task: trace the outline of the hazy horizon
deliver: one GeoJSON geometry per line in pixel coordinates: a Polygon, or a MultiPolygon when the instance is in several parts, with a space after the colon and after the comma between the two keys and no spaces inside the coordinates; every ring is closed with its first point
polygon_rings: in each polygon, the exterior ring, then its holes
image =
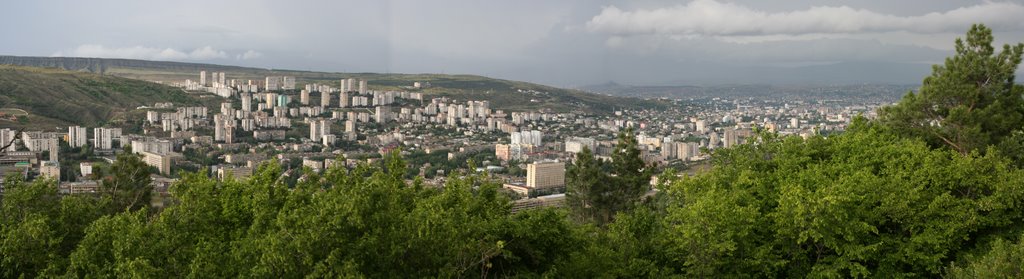
{"type": "Polygon", "coordinates": [[[20,2],[7,5],[13,13],[1,21],[0,36],[19,39],[0,46],[0,54],[22,56],[53,56],[118,58],[203,63],[263,68],[336,72],[470,74],[568,87],[576,87],[613,82],[629,85],[814,84],[856,84],[860,83],[915,84],[930,72],[930,66],[953,54],[954,39],[963,36],[972,23],[984,23],[993,29],[997,44],[1024,42],[1024,3],[1017,1],[831,1],[822,5],[814,1],[728,1],[700,0],[669,3],[662,1],[575,1],[453,2],[382,1],[369,3],[321,1],[301,1],[285,4],[270,2],[210,2],[138,3],[130,1],[41,3],[20,2]]]}

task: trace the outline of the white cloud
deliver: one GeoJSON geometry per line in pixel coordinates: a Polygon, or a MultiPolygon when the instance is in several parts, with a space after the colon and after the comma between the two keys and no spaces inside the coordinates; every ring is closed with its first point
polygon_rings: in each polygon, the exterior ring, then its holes
{"type": "Polygon", "coordinates": [[[228,57],[225,51],[216,50],[209,46],[206,46],[201,48],[196,49],[189,53],[188,57],[184,59],[195,60],[201,60],[222,59],[228,57]]]}
{"type": "Polygon", "coordinates": [[[253,50],[249,50],[245,52],[246,53],[236,55],[236,59],[239,60],[247,60],[259,58],[263,56],[263,54],[259,52],[253,50]]]}
{"type": "Polygon", "coordinates": [[[68,51],[58,51],[53,56],[116,58],[154,60],[204,60],[223,59],[228,57],[227,52],[215,49],[209,46],[194,49],[188,52],[171,48],[157,48],[141,46],[125,47],[109,47],[97,44],[84,44],[68,51]]]}
{"type": "Polygon", "coordinates": [[[926,34],[955,32],[962,33],[973,23],[983,23],[999,31],[1024,31],[1024,8],[1021,4],[1005,2],[988,2],[947,11],[908,16],[900,16],[844,6],[817,6],[802,10],[779,12],[768,12],[756,10],[742,5],[711,0],[695,0],[685,5],[663,8],[625,11],[613,6],[604,7],[602,11],[587,22],[585,27],[590,31],[623,36],[636,35],[733,36],[755,36],[778,35],[882,33],[889,32],[906,32],[926,34]]]}

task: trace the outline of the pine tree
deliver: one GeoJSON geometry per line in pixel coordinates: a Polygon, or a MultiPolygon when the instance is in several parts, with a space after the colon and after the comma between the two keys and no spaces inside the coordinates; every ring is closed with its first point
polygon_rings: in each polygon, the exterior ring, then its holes
{"type": "Polygon", "coordinates": [[[631,209],[650,188],[649,184],[652,174],[652,169],[643,160],[641,152],[638,146],[638,142],[631,127],[618,135],[618,142],[612,154],[612,160],[614,180],[616,187],[617,196],[621,198],[612,209],[615,212],[627,210],[631,209]]]}
{"type": "Polygon", "coordinates": [[[601,208],[603,191],[607,189],[607,175],[601,170],[600,161],[596,160],[591,151],[588,147],[584,147],[582,151],[576,154],[576,159],[568,168],[566,177],[567,181],[566,197],[568,206],[576,218],[581,221],[595,222],[601,208]]]}
{"type": "Polygon", "coordinates": [[[1021,61],[1024,44],[1005,45],[1000,53],[994,53],[992,30],[982,25],[974,25],[966,35],[966,41],[958,38],[956,42],[956,54],[946,59],[944,65],[933,66],[933,74],[925,79],[918,93],[908,93],[898,105],[884,108],[880,111],[882,121],[898,133],[923,138],[934,146],[946,146],[964,155],[976,149],[983,151],[986,146],[998,144],[1024,125],[1024,87],[1015,83],[1015,72],[1021,61]]]}

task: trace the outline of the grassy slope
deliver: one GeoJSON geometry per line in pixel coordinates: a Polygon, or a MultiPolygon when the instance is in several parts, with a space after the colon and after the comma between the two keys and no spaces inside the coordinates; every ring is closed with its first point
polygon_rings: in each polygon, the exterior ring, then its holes
{"type": "Polygon", "coordinates": [[[28,126],[48,129],[52,125],[65,125],[72,124],[95,126],[116,118],[141,105],[152,105],[157,102],[172,102],[180,104],[200,104],[198,99],[175,88],[144,81],[82,72],[72,72],[58,69],[0,65],[0,108],[19,108],[28,111],[31,115],[27,124],[0,120],[0,127],[28,126]]]}
{"type": "Polygon", "coordinates": [[[145,80],[164,82],[178,82],[188,79],[197,80],[199,70],[226,72],[228,79],[262,79],[269,75],[287,75],[296,76],[299,87],[307,83],[320,83],[338,87],[338,80],[342,78],[366,79],[373,89],[396,90],[403,86],[410,86],[414,81],[430,82],[434,87],[421,90],[429,96],[445,96],[461,100],[471,99],[491,101],[491,108],[511,110],[531,110],[539,108],[548,108],[558,111],[583,111],[597,113],[609,113],[615,108],[663,107],[663,103],[634,98],[614,97],[523,82],[496,79],[472,75],[408,74],[338,73],[262,69],[203,64],[116,59],[80,58],[56,58],[0,56],[0,64],[13,64],[37,66],[59,67],[67,69],[100,72],[105,74],[145,80]],[[516,89],[536,90],[545,93],[535,94],[518,93],[516,89]]]}

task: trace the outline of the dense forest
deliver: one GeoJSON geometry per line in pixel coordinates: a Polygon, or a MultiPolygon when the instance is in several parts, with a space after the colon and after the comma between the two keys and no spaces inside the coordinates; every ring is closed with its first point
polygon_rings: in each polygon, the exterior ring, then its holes
{"type": "Polygon", "coordinates": [[[173,198],[165,208],[149,208],[150,188],[145,165],[126,151],[104,173],[101,194],[60,196],[53,181],[24,182],[12,177],[5,182],[0,211],[0,271],[3,277],[362,277],[385,278],[428,277],[551,277],[555,278],[720,277],[875,277],[1024,278],[1024,88],[1013,80],[1024,45],[1005,46],[998,53],[992,46],[991,29],[978,25],[956,42],[956,54],[935,67],[918,92],[908,93],[900,103],[882,110],[878,119],[856,118],[844,134],[806,139],[761,132],[738,147],[713,152],[713,169],[694,176],[660,173],[655,195],[647,195],[652,168],[642,162],[636,140],[629,131],[621,133],[611,162],[596,160],[589,151],[580,152],[567,171],[567,206],[512,212],[510,199],[500,191],[500,185],[483,173],[453,173],[443,188],[424,187],[419,181],[405,181],[406,163],[397,155],[386,156],[380,164],[330,168],[321,175],[310,171],[285,173],[277,162],[267,162],[249,178],[218,180],[199,174],[187,174],[170,189],[173,198]]]}

